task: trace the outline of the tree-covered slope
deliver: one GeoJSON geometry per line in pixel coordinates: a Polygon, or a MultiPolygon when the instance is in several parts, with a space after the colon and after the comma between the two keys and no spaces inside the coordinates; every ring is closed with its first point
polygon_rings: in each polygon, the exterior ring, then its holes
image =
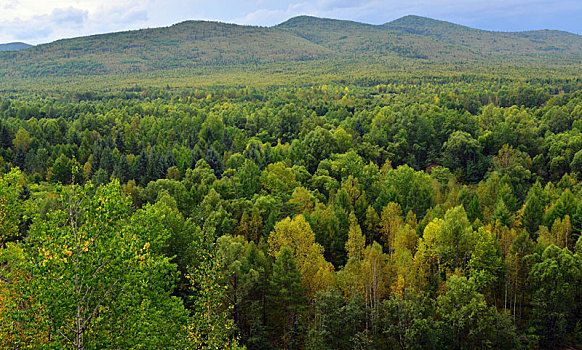
{"type": "Polygon", "coordinates": [[[566,32],[545,30],[521,32],[495,32],[476,29],[451,23],[418,16],[406,16],[383,25],[384,28],[405,33],[410,33],[457,45],[484,57],[505,56],[550,56],[558,58],[578,57],[582,56],[582,36],[566,32]]]}
{"type": "Polygon", "coordinates": [[[509,62],[521,65],[535,63],[570,63],[574,60],[579,62],[582,57],[582,36],[559,31],[538,31],[514,33],[490,32],[416,16],[408,16],[383,25],[373,25],[348,21],[299,16],[273,27],[260,27],[201,21],[188,21],[168,27],[113,33],[61,40],[24,50],[0,53],[0,76],[12,80],[24,77],[69,77],[141,72],[166,72],[170,70],[209,67],[257,66],[276,65],[282,69],[293,69],[300,61],[344,67],[355,60],[365,65],[381,62],[399,62],[420,63],[477,62],[486,63],[509,62]]]}
{"type": "Polygon", "coordinates": [[[397,31],[387,31],[385,27],[349,21],[329,19],[306,16],[298,16],[276,26],[280,28],[332,50],[340,57],[361,57],[376,58],[380,56],[392,56],[417,59],[468,58],[477,58],[472,53],[458,48],[448,42],[429,40],[419,35],[397,31]]]}
{"type": "Polygon", "coordinates": [[[286,32],[274,29],[201,21],[188,21],[165,28],[148,29],[107,34],[62,40],[38,46],[24,52],[7,53],[1,56],[0,71],[11,76],[84,75],[161,70],[180,68],[190,68],[202,65],[213,66],[311,60],[328,56],[330,51],[309,41],[286,32]]]}

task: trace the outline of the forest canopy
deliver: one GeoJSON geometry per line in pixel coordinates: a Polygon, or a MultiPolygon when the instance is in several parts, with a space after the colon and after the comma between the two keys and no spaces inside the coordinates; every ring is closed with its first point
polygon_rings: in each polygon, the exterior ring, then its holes
{"type": "Polygon", "coordinates": [[[0,348],[118,348],[379,349],[568,348],[582,345],[582,238],[582,82],[578,79],[547,78],[532,73],[536,78],[496,79],[463,74],[420,79],[395,75],[390,81],[357,80],[343,83],[283,86],[179,87],[96,89],[89,92],[1,92],[0,100],[0,348]]]}

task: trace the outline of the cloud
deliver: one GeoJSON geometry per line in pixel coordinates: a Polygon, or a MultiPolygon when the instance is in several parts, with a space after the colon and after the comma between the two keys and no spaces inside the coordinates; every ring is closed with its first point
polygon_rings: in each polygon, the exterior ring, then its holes
{"type": "Polygon", "coordinates": [[[102,32],[131,29],[137,24],[145,25],[149,18],[148,11],[137,2],[133,3],[129,2],[124,3],[116,6],[102,6],[92,14],[85,28],[87,32],[102,32]]]}
{"type": "Polygon", "coordinates": [[[24,20],[17,18],[10,21],[5,21],[0,23],[0,36],[3,37],[13,38],[13,40],[28,41],[35,41],[49,36],[60,28],[65,27],[69,30],[74,31],[79,30],[87,19],[88,14],[87,11],[71,7],[60,9],[54,9],[50,14],[33,16],[32,18],[24,20]]]}
{"type": "Polygon", "coordinates": [[[51,9],[49,13],[27,16],[29,7],[16,2],[12,4],[13,8],[12,13],[21,15],[7,19],[7,14],[0,14],[0,42],[23,41],[34,44],[51,41],[62,38],[81,36],[99,33],[133,29],[137,27],[146,27],[149,18],[147,8],[141,5],[139,0],[126,1],[111,3],[106,0],[95,2],[88,0],[79,4],[85,7],[65,7],[51,9]]]}
{"type": "Polygon", "coordinates": [[[240,24],[251,25],[257,25],[270,26],[278,24],[293,16],[288,11],[282,10],[275,10],[261,9],[247,14],[243,17],[233,19],[232,22],[240,24]]]}
{"type": "Polygon", "coordinates": [[[9,10],[14,9],[18,7],[20,3],[16,0],[7,0],[0,4],[0,8],[3,10],[9,10]]]}
{"type": "Polygon", "coordinates": [[[62,25],[70,25],[79,26],[86,20],[88,15],[87,11],[70,7],[65,9],[55,9],[50,15],[45,18],[40,17],[36,18],[39,19],[46,23],[50,23],[62,25]]]}
{"type": "Polygon", "coordinates": [[[370,9],[377,1],[351,0],[319,0],[317,1],[287,1],[271,3],[270,7],[258,9],[247,13],[243,16],[233,18],[231,21],[235,23],[254,25],[276,25],[292,17],[300,15],[310,15],[322,17],[328,17],[348,19],[356,19],[362,15],[370,9]]]}

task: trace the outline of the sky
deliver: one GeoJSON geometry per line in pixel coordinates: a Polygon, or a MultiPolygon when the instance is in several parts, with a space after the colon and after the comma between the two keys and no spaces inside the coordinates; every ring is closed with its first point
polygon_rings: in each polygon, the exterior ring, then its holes
{"type": "Polygon", "coordinates": [[[556,29],[582,34],[582,0],[343,0],[228,0],[224,1],[214,0],[6,0],[0,0],[0,43],[19,41],[34,44],[50,42],[58,39],[110,32],[167,26],[187,20],[210,20],[249,25],[272,26],[298,15],[311,15],[321,17],[351,20],[374,24],[381,24],[406,15],[418,15],[448,21],[481,29],[499,31],[518,31],[540,29],[556,29]]]}

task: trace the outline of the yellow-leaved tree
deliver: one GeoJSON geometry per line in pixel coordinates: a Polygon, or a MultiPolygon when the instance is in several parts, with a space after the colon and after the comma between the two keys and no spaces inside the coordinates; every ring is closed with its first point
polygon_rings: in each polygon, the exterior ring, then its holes
{"type": "Polygon", "coordinates": [[[330,287],[334,284],[335,278],[333,265],[325,260],[323,254],[324,250],[322,246],[315,242],[315,234],[306,220],[303,215],[299,215],[292,219],[288,217],[279,222],[275,225],[274,230],[269,237],[269,254],[276,258],[283,247],[287,246],[291,249],[294,255],[298,268],[301,273],[301,282],[302,286],[307,292],[309,297],[313,297],[318,291],[324,290],[330,287]]]}
{"type": "Polygon", "coordinates": [[[355,215],[352,211],[349,216],[349,224],[348,239],[345,247],[348,254],[348,258],[355,257],[359,259],[363,257],[365,246],[365,238],[363,235],[355,215]]]}
{"type": "Polygon", "coordinates": [[[397,231],[401,228],[404,223],[402,216],[402,209],[398,203],[391,202],[382,209],[381,217],[382,237],[386,248],[389,253],[392,253],[394,249],[394,242],[397,231]]]}

